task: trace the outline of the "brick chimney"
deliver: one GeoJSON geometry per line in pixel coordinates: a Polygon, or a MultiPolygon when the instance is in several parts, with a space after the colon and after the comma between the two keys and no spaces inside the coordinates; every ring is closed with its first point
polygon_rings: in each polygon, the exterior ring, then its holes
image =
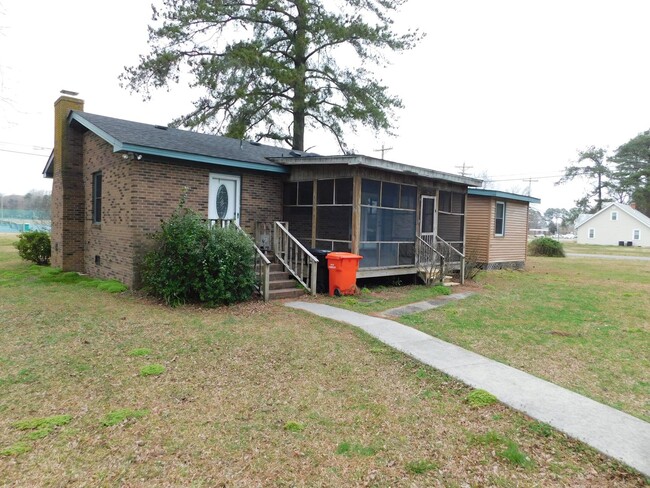
{"type": "Polygon", "coordinates": [[[58,98],[54,104],[54,135],[52,203],[52,230],[51,234],[52,244],[52,266],[59,267],[66,271],[76,271],[83,272],[84,255],[84,194],[82,160],[82,134],[69,126],[68,116],[72,110],[83,111],[84,105],[83,100],[70,96],[68,92],[62,91],[63,95],[58,98]]]}

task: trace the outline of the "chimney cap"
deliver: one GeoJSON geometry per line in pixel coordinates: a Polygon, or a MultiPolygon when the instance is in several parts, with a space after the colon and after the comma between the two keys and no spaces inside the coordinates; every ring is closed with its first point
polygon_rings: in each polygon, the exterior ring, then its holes
{"type": "Polygon", "coordinates": [[[80,94],[77,92],[66,90],[62,89],[64,90],[60,90],[60,93],[64,95],[76,96],[80,94]]]}

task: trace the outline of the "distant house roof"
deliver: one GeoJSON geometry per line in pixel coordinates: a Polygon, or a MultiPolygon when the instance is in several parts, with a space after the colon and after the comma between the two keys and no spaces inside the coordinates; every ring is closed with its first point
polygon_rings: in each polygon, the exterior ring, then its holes
{"type": "Polygon", "coordinates": [[[496,190],[485,189],[475,188],[468,189],[468,194],[476,196],[490,197],[513,200],[538,204],[542,201],[539,198],[496,190]]]}
{"type": "Polygon", "coordinates": [[[307,155],[304,157],[297,157],[293,158],[281,157],[276,157],[270,158],[274,161],[288,166],[301,165],[338,165],[361,166],[374,168],[397,173],[408,174],[438,180],[442,180],[461,184],[469,186],[477,186],[482,184],[482,180],[420,167],[361,155],[347,155],[329,156],[307,155]]]}
{"type": "MultiPolygon", "coordinates": [[[[576,229],[581,226],[595,218],[597,216],[605,212],[613,207],[615,207],[626,213],[637,220],[641,223],[650,228],[650,218],[639,211],[631,207],[631,206],[615,202],[612,202],[598,212],[594,214],[588,215],[584,220],[576,221],[575,226],[576,229]]],[[[582,214],[579,218],[581,217],[587,214],[582,214]]]]}

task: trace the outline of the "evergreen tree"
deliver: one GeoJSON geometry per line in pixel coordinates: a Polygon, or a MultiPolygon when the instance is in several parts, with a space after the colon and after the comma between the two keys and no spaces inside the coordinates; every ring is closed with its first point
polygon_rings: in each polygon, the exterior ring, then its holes
{"type": "Polygon", "coordinates": [[[558,185],[571,181],[577,177],[583,177],[591,181],[592,185],[591,191],[581,199],[584,202],[595,198],[595,204],[590,210],[594,212],[600,211],[603,207],[603,203],[610,201],[607,197],[607,189],[613,184],[610,180],[612,173],[607,158],[605,149],[592,146],[582,151],[578,151],[578,157],[576,164],[569,166],[564,169],[564,176],[555,184],[558,185]]]}
{"type": "Polygon", "coordinates": [[[611,159],[616,165],[616,169],[614,174],[619,191],[626,193],[629,197],[636,205],[638,210],[650,216],[650,129],[638,135],[619,147],[611,159]]]}
{"type": "Polygon", "coordinates": [[[175,125],[206,129],[237,138],[251,137],[257,140],[268,139],[283,142],[298,150],[304,150],[305,127],[321,127],[331,132],[345,153],[345,128],[362,124],[378,131],[390,131],[393,127],[394,110],[402,106],[400,99],[389,94],[387,88],[367,69],[372,65],[383,65],[385,52],[411,49],[422,36],[415,30],[399,35],[393,31],[391,14],[408,0],[243,0],[162,0],[162,8],[153,10],[154,26],[149,27],[150,54],[141,56],[138,66],[127,67],[121,78],[124,86],[149,98],[151,88],[161,88],[190,76],[191,86],[203,89],[203,95],[194,102],[194,111],[173,121],[175,125]],[[341,67],[338,61],[348,56],[355,56],[355,67],[341,67]]]}

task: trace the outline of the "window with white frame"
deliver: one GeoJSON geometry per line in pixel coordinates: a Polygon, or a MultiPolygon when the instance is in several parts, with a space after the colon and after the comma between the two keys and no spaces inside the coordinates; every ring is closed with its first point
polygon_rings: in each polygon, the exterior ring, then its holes
{"type": "Polygon", "coordinates": [[[593,228],[589,228],[588,233],[588,238],[591,239],[595,238],[595,229],[593,228]]]}
{"type": "Polygon", "coordinates": [[[495,232],[495,236],[503,236],[505,233],[505,227],[506,207],[505,202],[501,202],[497,201],[496,204],[495,232]]]}
{"type": "Polygon", "coordinates": [[[612,211],[611,214],[611,220],[613,221],[617,221],[618,219],[618,212],[616,211],[612,211]]]}
{"type": "Polygon", "coordinates": [[[640,230],[638,229],[634,229],[633,232],[633,240],[640,240],[640,230]]]}

